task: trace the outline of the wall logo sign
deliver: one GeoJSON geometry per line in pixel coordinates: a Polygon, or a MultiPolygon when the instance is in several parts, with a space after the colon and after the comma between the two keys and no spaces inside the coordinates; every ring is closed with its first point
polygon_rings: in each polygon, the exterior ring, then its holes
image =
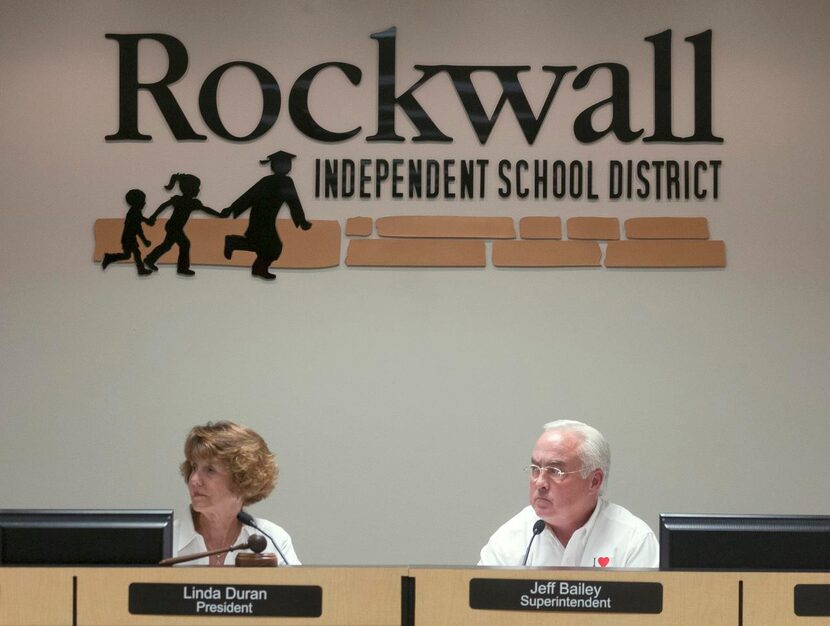
{"type": "MultiPolygon", "coordinates": [[[[346,220],[347,265],[439,266],[486,267],[485,241],[492,241],[492,264],[511,267],[724,267],[724,242],[710,241],[705,218],[653,216],[626,221],[622,230],[617,220],[603,215],[567,217],[563,234],[562,217],[546,214],[519,219],[518,239],[513,218],[485,218],[445,215],[448,203],[464,200],[506,200],[538,203],[546,209],[556,201],[718,201],[724,162],[717,158],[689,159],[570,160],[554,158],[512,159],[492,158],[491,136],[499,119],[513,114],[525,144],[534,146],[544,125],[563,123],[554,113],[567,92],[585,89],[597,74],[611,75],[611,93],[568,120],[577,143],[588,145],[608,137],[624,144],[662,144],[677,148],[690,143],[718,146],[725,140],[713,131],[712,30],[685,37],[684,53],[694,55],[690,80],[693,87],[693,132],[678,135],[672,119],[672,30],[666,30],[643,38],[652,53],[653,118],[648,128],[632,127],[631,106],[642,94],[632,93],[630,68],[621,62],[603,62],[580,68],[575,65],[413,65],[420,76],[411,83],[400,81],[396,68],[397,28],[369,34],[376,47],[377,81],[368,87],[377,91],[373,130],[357,124],[347,131],[330,129],[313,115],[309,106],[310,89],[326,90],[324,69],[340,72],[355,90],[365,88],[363,67],[343,59],[309,66],[290,85],[280,83],[266,64],[240,59],[219,65],[202,80],[198,90],[198,108],[204,125],[184,114],[173,87],[186,73],[190,59],[185,44],[174,35],[161,33],[108,33],[118,48],[118,129],[104,138],[109,142],[149,142],[154,138],[141,130],[141,115],[160,114],[176,141],[208,142],[210,135],[235,143],[263,139],[282,118],[318,146],[346,142],[364,145],[446,144],[461,136],[475,137],[484,153],[463,159],[418,158],[405,154],[390,158],[305,156],[298,149],[304,177],[310,171],[314,202],[442,200],[442,215],[369,218],[354,216],[346,220]],[[227,127],[218,106],[220,81],[227,72],[241,70],[252,73],[259,87],[251,96],[263,102],[259,121],[245,134],[233,134],[227,127]],[[445,76],[469,125],[447,128],[435,121],[435,106],[420,88],[445,76]],[[151,41],[162,47],[166,66],[163,78],[142,83],[140,42],[151,41]],[[496,79],[498,100],[487,109],[472,77],[482,73],[496,79]],[[522,85],[522,77],[546,84],[544,102],[531,102],[522,85]],[[396,122],[398,112],[410,122],[413,131],[408,137],[396,122]],[[139,93],[147,93],[156,107],[139,110],[139,93]]],[[[145,218],[146,193],[136,188],[127,192],[125,219],[97,220],[95,257],[105,268],[115,261],[132,261],[139,275],[148,276],[162,263],[175,263],[179,275],[193,276],[192,264],[249,265],[254,277],[273,279],[269,267],[316,268],[340,265],[341,225],[335,220],[307,220],[290,173],[294,154],[278,149],[261,162],[273,169],[227,207],[218,210],[201,204],[201,181],[194,173],[172,172],[166,191],[179,190],[145,218]],[[294,229],[276,218],[282,205],[287,203],[294,229]],[[196,211],[219,219],[188,219],[196,211]],[[248,212],[248,220],[225,219],[248,212]],[[156,221],[169,208],[169,218],[156,221]]],[[[344,109],[338,119],[359,121],[356,113],[344,109]]]]}
{"type": "MultiPolygon", "coordinates": [[[[507,104],[513,109],[528,145],[533,144],[566,77],[576,72],[571,86],[577,90],[585,88],[600,69],[609,71],[612,78],[612,94],[581,112],[573,122],[574,137],[581,143],[592,143],[611,133],[621,142],[720,143],[724,140],[712,132],[712,30],[685,38],[694,48],[695,129],[693,134],[683,137],[675,135],[672,126],[672,30],[667,30],[645,38],[653,47],[654,123],[651,134],[644,136],[644,129],[633,130],[630,125],[630,72],[624,64],[611,62],[594,64],[579,71],[576,65],[544,65],[541,70],[550,77],[551,85],[539,115],[535,116],[520,81],[520,75],[531,70],[530,65],[414,65],[422,76],[401,93],[396,78],[396,42],[397,28],[370,35],[378,43],[377,130],[365,142],[403,142],[407,139],[398,133],[394,115],[399,108],[419,132],[411,141],[444,143],[453,141],[453,137],[440,129],[415,94],[420,88],[440,74],[447,74],[480,144],[486,144],[496,122],[507,104]],[[487,113],[472,81],[473,74],[479,72],[494,75],[501,86],[502,94],[492,114],[487,113]],[[606,129],[596,129],[593,124],[594,113],[606,107],[611,107],[612,120],[606,129]]],[[[138,122],[138,93],[143,90],[151,95],[177,141],[206,141],[207,136],[194,130],[170,88],[183,77],[188,67],[188,53],[184,44],[174,36],[160,33],[110,34],[105,36],[117,42],[119,49],[119,129],[105,138],[109,140],[150,141],[153,136],[140,132],[138,122]],[[139,43],[143,40],[156,41],[164,47],[170,62],[166,75],[157,82],[139,82],[139,43]]],[[[213,70],[205,79],[199,91],[199,109],[206,125],[216,136],[232,141],[250,141],[266,134],[280,117],[282,98],[279,83],[270,71],[257,63],[239,60],[226,63],[213,70]],[[217,97],[220,79],[234,66],[249,69],[258,81],[263,105],[261,116],[255,128],[245,136],[234,136],[224,125],[218,110],[217,97]]],[[[363,73],[360,67],[343,61],[317,64],[303,72],[292,85],[289,94],[289,115],[295,127],[310,139],[328,143],[345,141],[361,134],[362,126],[341,133],[326,129],[313,118],[308,106],[310,87],[323,69],[338,68],[355,87],[361,84],[363,73]]]]}

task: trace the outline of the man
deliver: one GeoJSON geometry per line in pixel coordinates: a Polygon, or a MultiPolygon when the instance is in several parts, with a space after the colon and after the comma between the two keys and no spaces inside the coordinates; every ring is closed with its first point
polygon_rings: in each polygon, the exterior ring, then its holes
{"type": "Polygon", "coordinates": [[[541,566],[598,567],[659,567],[658,542],[648,525],[625,509],[602,498],[610,467],[610,447],[601,433],[592,427],[577,421],[559,420],[548,423],[535,445],[528,470],[530,474],[530,504],[496,531],[481,551],[480,565],[522,565],[530,540],[535,538],[527,557],[526,565],[541,566]],[[541,521],[536,528],[538,536],[534,536],[534,525],[541,521]]]}
{"type": "Polygon", "coordinates": [[[283,246],[276,227],[277,214],[283,203],[288,204],[294,225],[303,230],[308,230],[313,226],[306,219],[292,179],[288,175],[295,155],[284,151],[277,151],[259,163],[270,164],[273,174],[264,177],[222,212],[222,218],[231,215],[236,218],[250,208],[249,226],[244,236],[228,235],[225,239],[224,256],[230,261],[234,250],[246,250],[255,252],[257,256],[252,266],[252,275],[268,280],[273,280],[276,276],[268,271],[271,264],[278,259],[281,254],[283,246]]]}

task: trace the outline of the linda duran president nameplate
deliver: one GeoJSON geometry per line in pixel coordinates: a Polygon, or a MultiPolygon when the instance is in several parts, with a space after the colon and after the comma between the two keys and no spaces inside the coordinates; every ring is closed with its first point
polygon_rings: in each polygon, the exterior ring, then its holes
{"type": "Polygon", "coordinates": [[[257,617],[320,617],[322,613],[322,587],[310,585],[256,585],[133,583],[129,585],[129,613],[141,615],[165,615],[257,617]]]}

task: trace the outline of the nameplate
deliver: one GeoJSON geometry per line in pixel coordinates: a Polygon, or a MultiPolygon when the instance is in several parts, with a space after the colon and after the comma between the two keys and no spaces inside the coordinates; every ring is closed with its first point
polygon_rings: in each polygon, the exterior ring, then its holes
{"type": "Polygon", "coordinates": [[[469,608],[488,610],[614,613],[658,614],[662,612],[663,600],[663,588],[661,583],[618,582],[571,580],[499,579],[475,578],[470,580],[469,595],[469,608]]]}
{"type": "Polygon", "coordinates": [[[322,613],[322,587],[306,585],[256,585],[133,583],[129,585],[129,613],[139,615],[228,616],[241,617],[320,617],[322,613]]]}
{"type": "Polygon", "coordinates": [[[803,616],[807,617],[818,616],[830,616],[830,584],[800,584],[795,586],[794,591],[794,611],[797,616],[803,616]]]}

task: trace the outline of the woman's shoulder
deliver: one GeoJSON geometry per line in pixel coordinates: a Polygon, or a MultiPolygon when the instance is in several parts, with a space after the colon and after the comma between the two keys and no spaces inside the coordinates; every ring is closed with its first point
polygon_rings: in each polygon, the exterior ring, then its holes
{"type": "Polygon", "coordinates": [[[266,532],[270,534],[280,534],[285,536],[289,536],[286,530],[277,524],[266,519],[262,518],[255,518],[255,523],[262,529],[266,532]]]}

